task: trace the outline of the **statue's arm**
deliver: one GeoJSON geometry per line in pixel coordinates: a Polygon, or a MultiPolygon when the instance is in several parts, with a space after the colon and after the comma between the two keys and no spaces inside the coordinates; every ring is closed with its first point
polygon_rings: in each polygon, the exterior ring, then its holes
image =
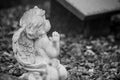
{"type": "Polygon", "coordinates": [[[51,58],[56,58],[59,54],[59,53],[55,47],[51,44],[51,45],[46,46],[46,48],[44,48],[45,51],[47,55],[51,58]]]}
{"type": "Polygon", "coordinates": [[[56,58],[59,54],[60,47],[59,42],[60,37],[58,33],[57,32],[53,32],[52,37],[51,36],[48,40],[48,38],[44,38],[44,40],[42,40],[41,45],[44,45],[43,48],[46,54],[51,58],[56,58]]]}

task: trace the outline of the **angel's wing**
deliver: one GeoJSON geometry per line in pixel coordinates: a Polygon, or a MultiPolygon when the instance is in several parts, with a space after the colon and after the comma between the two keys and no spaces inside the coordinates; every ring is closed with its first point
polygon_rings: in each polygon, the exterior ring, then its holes
{"type": "MultiPolygon", "coordinates": [[[[38,50],[37,52],[35,48],[34,50],[34,41],[33,40],[28,38],[25,33],[24,31],[25,30],[21,28],[21,29],[18,30],[13,36],[13,47],[14,55],[18,62],[27,70],[31,70],[35,71],[33,70],[40,68],[38,69],[47,67],[47,63],[44,59],[44,57],[43,59],[40,55],[36,55],[38,54],[38,50]]],[[[41,53],[43,53],[43,50],[40,51],[39,49],[40,54],[41,53]]]]}
{"type": "Polygon", "coordinates": [[[35,51],[33,45],[34,47],[33,40],[28,39],[24,31],[24,28],[23,30],[22,28],[18,30],[13,36],[13,50],[15,54],[15,56],[19,63],[20,62],[22,64],[34,64],[34,62],[35,54],[34,56],[35,51]]]}

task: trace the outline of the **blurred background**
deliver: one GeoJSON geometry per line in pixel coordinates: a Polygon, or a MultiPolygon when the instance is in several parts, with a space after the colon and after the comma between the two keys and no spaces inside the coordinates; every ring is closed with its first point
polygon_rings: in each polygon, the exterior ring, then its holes
{"type": "Polygon", "coordinates": [[[34,7],[36,5],[40,8],[44,9],[46,12],[46,18],[50,20],[51,26],[51,31],[47,34],[51,35],[51,32],[55,31],[59,32],[61,37],[60,44],[60,53],[59,59],[61,63],[61,64],[65,65],[69,73],[68,79],[66,80],[120,80],[120,28],[120,13],[114,15],[110,18],[110,22],[106,22],[106,17],[102,19],[98,20],[97,19],[86,21],[87,22],[82,21],[61,5],[55,2],[57,0],[0,0],[0,80],[20,80],[15,78],[16,76],[17,78],[26,72],[25,70],[20,68],[17,61],[16,60],[13,56],[12,43],[12,38],[14,31],[18,30],[20,28],[19,23],[19,21],[24,12],[29,9],[34,7]],[[83,23],[87,24],[85,23],[89,22],[91,23],[87,26],[91,25],[92,27],[91,28],[87,27],[86,26],[85,28],[83,23]],[[105,27],[104,23],[110,23],[109,27],[105,27]],[[6,75],[3,74],[8,74],[6,75]],[[12,76],[11,78],[9,77],[12,76]]]}
{"type": "Polygon", "coordinates": [[[47,1],[49,0],[1,0],[0,7],[0,9],[5,8],[16,7],[14,6],[22,5],[33,4],[34,5],[42,3],[42,4],[47,1]]]}

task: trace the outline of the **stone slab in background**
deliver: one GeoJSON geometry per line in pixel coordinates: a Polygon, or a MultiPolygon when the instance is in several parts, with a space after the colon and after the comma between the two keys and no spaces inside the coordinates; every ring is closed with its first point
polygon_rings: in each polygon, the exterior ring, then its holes
{"type": "Polygon", "coordinates": [[[78,17],[83,20],[84,19],[87,17],[96,15],[101,14],[109,13],[117,11],[120,11],[120,2],[117,0],[56,0],[66,8],[69,10],[78,17]]]}
{"type": "MultiPolygon", "coordinates": [[[[60,13],[58,14],[59,18],[63,18],[64,17],[64,19],[66,19],[66,21],[68,23],[68,25],[67,24],[65,28],[68,28],[69,29],[69,26],[71,26],[71,29],[74,30],[76,29],[77,31],[81,32],[87,36],[91,36],[92,34],[93,36],[95,35],[95,36],[98,36],[98,35],[106,35],[110,33],[110,25],[111,25],[111,16],[119,12],[118,10],[118,8],[120,8],[120,5],[118,5],[118,3],[116,3],[116,2],[114,3],[114,1],[110,0],[110,2],[108,0],[105,0],[105,1],[102,0],[101,2],[99,0],[96,0],[96,1],[95,0],[91,0],[91,2],[89,1],[87,2],[87,0],[84,1],[83,0],[76,0],[76,1],[75,0],[51,0],[52,5],[51,6],[52,6],[52,9],[51,9],[51,18],[54,18],[54,15],[53,15],[54,13],[60,13]],[[100,6],[95,9],[94,9],[96,5],[97,6],[97,5],[100,6]],[[112,5],[113,2],[114,6],[111,6],[111,8],[109,8],[111,4],[112,5]],[[104,5],[104,6],[101,6],[101,4],[104,5]],[[117,5],[117,7],[113,7],[117,5]],[[81,9],[81,7],[83,7],[83,9],[81,9]],[[92,3],[92,2],[95,2],[95,3],[92,3]],[[94,5],[96,3],[98,4],[94,5]],[[107,3],[108,1],[109,3],[107,3]],[[103,2],[104,4],[102,4],[103,2]],[[76,3],[77,5],[75,5],[76,3]],[[93,4],[92,6],[91,4],[93,4]],[[109,4],[108,6],[107,4],[109,4]],[[89,6],[87,6],[88,4],[89,6]],[[106,4],[107,6],[105,6],[106,4]],[[90,6],[92,7],[90,8],[90,6]],[[108,8],[108,10],[106,10],[108,8]],[[103,13],[105,13],[104,15],[103,13]],[[81,4],[80,1],[81,1],[81,4]],[[85,1],[86,1],[86,4],[85,1]],[[79,11],[82,10],[82,11],[79,11]],[[89,13],[89,14],[86,14],[89,13]],[[83,3],[82,2],[83,1],[83,3]],[[74,13],[72,14],[72,13],[74,13]],[[100,2],[100,3],[99,3],[100,2]],[[105,3],[104,2],[105,2],[105,3]],[[82,4],[82,5],[81,5],[82,4]],[[83,4],[84,4],[84,5],[83,4]],[[85,7],[86,6],[86,7],[85,7]],[[79,7],[80,7],[80,8],[79,7]],[[90,9],[89,8],[90,8],[90,9]],[[88,10],[89,9],[89,10],[88,10]],[[114,10],[115,10],[115,11],[114,10]],[[106,12],[105,12],[106,11],[106,12]],[[75,16],[74,16],[75,15],[75,16]],[[74,16],[74,17],[73,17],[74,16]],[[79,27],[79,28],[78,28],[79,27]]],[[[63,23],[63,21],[60,22],[63,23]]],[[[53,25],[56,26],[56,25],[53,25]]],[[[116,0],[115,0],[116,1],[116,0]]]]}

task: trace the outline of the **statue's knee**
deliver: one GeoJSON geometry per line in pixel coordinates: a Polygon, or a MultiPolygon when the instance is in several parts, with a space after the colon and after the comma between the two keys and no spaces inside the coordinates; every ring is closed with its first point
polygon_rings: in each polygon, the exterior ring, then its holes
{"type": "Polygon", "coordinates": [[[58,72],[56,68],[50,66],[49,68],[48,66],[48,78],[51,78],[47,80],[59,80],[58,72]]]}
{"type": "Polygon", "coordinates": [[[59,71],[59,75],[61,80],[65,80],[67,78],[68,74],[66,68],[62,65],[60,63],[59,71]]]}

